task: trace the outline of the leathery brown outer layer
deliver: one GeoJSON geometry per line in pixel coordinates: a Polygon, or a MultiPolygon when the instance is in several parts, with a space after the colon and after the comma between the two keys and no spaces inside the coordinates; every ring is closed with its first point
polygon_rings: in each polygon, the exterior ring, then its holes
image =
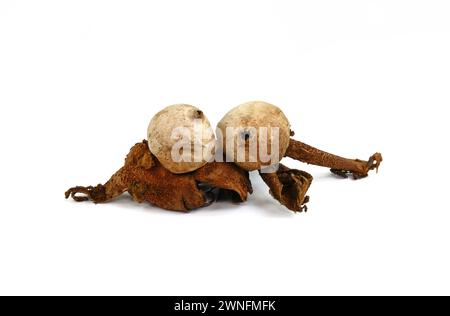
{"type": "MultiPolygon", "coordinates": [[[[381,153],[376,153],[370,157],[368,161],[356,159],[352,160],[328,153],[298,141],[291,139],[285,156],[310,164],[330,168],[333,173],[341,177],[346,178],[351,175],[355,180],[367,177],[369,171],[376,169],[377,171],[383,159],[381,153]]],[[[277,172],[273,173],[266,173],[260,172],[261,177],[270,189],[270,194],[283,205],[294,212],[298,212],[307,211],[306,203],[309,203],[309,198],[306,194],[314,178],[306,172],[289,168],[280,164],[277,172]]]]}
{"type": "MultiPolygon", "coordinates": [[[[164,168],[148,149],[148,144],[145,140],[133,147],[126,158],[125,164],[120,170],[116,172],[106,184],[86,187],[75,187],[68,190],[65,194],[66,198],[72,197],[77,202],[90,200],[95,203],[102,203],[107,202],[128,191],[136,202],[148,202],[154,205],[165,209],[177,211],[187,211],[209,205],[220,197],[231,196],[235,201],[242,202],[247,200],[248,194],[253,192],[248,172],[231,163],[212,162],[193,172],[185,174],[174,174],[164,168]]],[[[298,141],[291,139],[285,156],[310,164],[330,168],[333,173],[346,178],[350,176],[356,179],[367,177],[370,170],[378,169],[383,159],[380,153],[375,153],[367,161],[356,159],[347,159],[318,149],[298,141]]],[[[306,211],[309,198],[306,194],[314,178],[306,172],[289,168],[280,164],[278,171],[273,173],[260,173],[263,180],[270,188],[270,194],[283,205],[294,212],[306,211]]]]}
{"type": "Polygon", "coordinates": [[[333,173],[346,178],[350,175],[352,175],[354,179],[360,179],[368,176],[368,172],[375,169],[378,173],[378,169],[383,159],[381,153],[376,153],[371,156],[368,161],[365,161],[357,159],[352,160],[328,153],[298,141],[291,139],[285,156],[298,160],[302,162],[319,166],[330,168],[333,173]]]}
{"type": "Polygon", "coordinates": [[[248,193],[252,193],[252,188],[248,173],[231,163],[219,162],[212,162],[193,172],[185,174],[174,174],[165,169],[151,153],[148,147],[146,140],[133,146],[126,158],[124,166],[112,176],[110,180],[103,185],[84,187],[75,187],[68,190],[65,194],[66,198],[72,197],[76,201],[80,202],[89,200],[95,203],[105,203],[126,192],[128,192],[136,202],[148,202],[158,207],[175,211],[187,211],[210,205],[219,196],[230,195],[238,202],[247,201],[248,193]]]}
{"type": "Polygon", "coordinates": [[[284,165],[280,164],[276,173],[266,173],[260,172],[260,174],[265,183],[269,186],[271,195],[283,205],[294,212],[298,212],[307,211],[306,202],[308,204],[309,198],[306,194],[312,182],[313,178],[311,175],[306,172],[294,169],[290,169],[284,165]]]}

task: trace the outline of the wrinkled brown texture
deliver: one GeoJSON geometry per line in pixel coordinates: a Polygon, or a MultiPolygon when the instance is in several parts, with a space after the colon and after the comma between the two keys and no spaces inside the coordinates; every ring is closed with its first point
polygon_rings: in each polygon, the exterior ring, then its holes
{"type": "Polygon", "coordinates": [[[286,153],[286,156],[309,164],[330,168],[333,173],[345,178],[352,174],[354,179],[360,179],[368,176],[368,172],[375,169],[378,173],[378,169],[383,159],[381,153],[376,153],[370,157],[368,161],[365,161],[357,159],[352,160],[328,153],[298,141],[291,139],[290,144],[286,153]]]}
{"type": "MultiPolygon", "coordinates": [[[[376,169],[377,171],[383,159],[380,153],[376,153],[370,157],[368,161],[347,159],[318,149],[298,141],[291,139],[285,156],[310,164],[330,168],[333,173],[341,177],[346,178],[351,175],[355,179],[360,179],[368,176],[369,171],[376,169]]],[[[306,194],[312,182],[313,178],[311,175],[303,171],[292,169],[280,164],[278,171],[274,173],[259,173],[270,189],[270,194],[283,205],[294,212],[299,212],[308,210],[305,204],[309,202],[309,198],[306,194]]],[[[291,132],[291,137],[295,134],[291,132]]]]}
{"type": "Polygon", "coordinates": [[[72,197],[75,201],[85,201],[90,200],[96,203],[103,203],[111,200],[126,192],[130,194],[136,202],[148,202],[154,205],[165,209],[177,211],[186,211],[206,206],[215,200],[214,187],[228,192],[232,191],[236,201],[246,201],[248,194],[253,192],[247,172],[230,163],[212,162],[193,172],[185,174],[173,174],[162,166],[149,150],[147,140],[135,145],[127,156],[123,167],[113,175],[106,184],[93,187],[75,187],[68,190],[65,194],[66,198],[72,197]]]}
{"type": "MultiPolygon", "coordinates": [[[[212,162],[193,172],[184,174],[175,174],[165,169],[149,150],[147,140],[135,145],[127,156],[123,167],[116,172],[106,184],[93,187],[76,187],[69,189],[66,193],[66,198],[71,197],[78,202],[90,200],[97,204],[107,202],[128,191],[136,202],[148,202],[154,205],[165,209],[179,211],[186,211],[210,205],[219,197],[230,197],[239,202],[246,201],[248,193],[252,193],[252,187],[249,179],[248,172],[231,163],[212,162]]],[[[291,139],[285,156],[290,157],[309,164],[330,168],[332,172],[342,177],[352,176],[355,180],[366,177],[369,171],[378,169],[383,159],[380,153],[376,153],[370,157],[368,161],[356,159],[349,159],[334,155],[298,141],[291,139]]],[[[270,189],[270,194],[283,205],[294,212],[306,211],[309,198],[306,194],[313,180],[311,175],[303,171],[292,169],[280,164],[278,171],[273,173],[259,173],[270,189]]]]}
{"type": "Polygon", "coordinates": [[[300,212],[308,210],[305,204],[309,202],[309,198],[306,194],[312,182],[313,178],[311,175],[306,172],[294,169],[290,169],[285,166],[280,164],[278,171],[273,173],[266,173],[260,172],[260,174],[265,183],[269,186],[271,195],[284,206],[295,212],[300,212]]]}

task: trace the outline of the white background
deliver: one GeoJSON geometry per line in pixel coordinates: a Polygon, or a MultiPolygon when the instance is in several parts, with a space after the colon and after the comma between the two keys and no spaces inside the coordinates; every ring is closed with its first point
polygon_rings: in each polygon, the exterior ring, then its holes
{"type": "Polygon", "coordinates": [[[0,263],[0,294],[140,294],[179,295],[450,294],[450,238],[448,142],[449,126],[446,110],[450,104],[450,6],[448,1],[56,1],[0,1],[0,138],[1,142],[0,263]],[[258,98],[282,107],[300,140],[338,154],[363,159],[380,150],[386,158],[379,172],[362,181],[339,180],[326,170],[287,160],[287,165],[311,172],[314,176],[308,213],[294,214],[276,204],[257,175],[252,175],[256,191],[246,204],[238,205],[224,203],[183,215],[132,202],[128,195],[104,206],[66,201],[63,194],[70,186],[95,184],[106,181],[121,165],[130,147],[145,138],[148,122],[155,113],[167,105],[183,102],[201,107],[214,125],[233,106],[258,98]]]}

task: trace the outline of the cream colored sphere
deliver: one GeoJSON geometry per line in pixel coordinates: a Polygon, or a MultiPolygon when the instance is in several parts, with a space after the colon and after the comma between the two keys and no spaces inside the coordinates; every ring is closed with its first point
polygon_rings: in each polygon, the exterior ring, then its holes
{"type": "Polygon", "coordinates": [[[218,128],[223,136],[223,148],[224,152],[228,158],[233,160],[238,166],[248,171],[258,170],[275,165],[283,158],[289,145],[291,131],[290,130],[290,123],[279,107],[262,101],[254,101],[242,104],[229,111],[218,124],[218,128]],[[273,143],[278,151],[278,160],[262,161],[260,154],[260,145],[267,147],[266,151],[270,156],[273,143]],[[268,129],[265,136],[266,142],[260,142],[262,136],[260,127],[264,127],[268,129]],[[245,152],[245,159],[243,162],[239,152],[245,152]],[[233,143],[233,149],[227,148],[227,142],[233,143]],[[226,133],[229,127],[234,133],[226,133]],[[256,155],[254,146],[250,144],[256,144],[256,155]],[[273,131],[277,128],[278,134],[273,131]],[[233,136],[233,141],[228,138],[233,136]]]}
{"type": "Polygon", "coordinates": [[[186,104],[177,104],[168,107],[156,114],[151,121],[148,128],[148,144],[151,152],[166,169],[176,174],[188,173],[196,170],[204,166],[213,157],[215,142],[215,135],[210,123],[202,111],[196,107],[186,104]],[[181,161],[174,160],[174,152],[179,154],[184,157],[188,158],[181,161]],[[201,156],[195,155],[201,151],[201,156]],[[194,152],[195,148],[199,149],[194,152]]]}

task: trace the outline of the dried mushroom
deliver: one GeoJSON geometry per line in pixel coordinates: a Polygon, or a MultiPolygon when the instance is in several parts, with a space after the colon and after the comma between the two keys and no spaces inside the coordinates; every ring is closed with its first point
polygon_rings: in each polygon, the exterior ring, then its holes
{"type": "Polygon", "coordinates": [[[310,200],[306,193],[314,177],[305,172],[289,168],[282,165],[278,165],[282,158],[286,156],[310,164],[330,168],[332,172],[342,177],[352,175],[355,180],[366,177],[370,171],[378,168],[382,160],[381,153],[376,153],[370,157],[368,161],[356,159],[352,160],[328,153],[290,138],[295,135],[290,129],[290,124],[287,118],[279,108],[271,104],[261,101],[254,101],[245,103],[236,107],[227,113],[217,126],[223,135],[222,149],[227,156],[242,168],[249,171],[260,170],[260,174],[265,182],[269,186],[271,195],[290,210],[297,211],[306,210],[305,204],[310,200]]]}
{"type": "Polygon", "coordinates": [[[207,118],[201,110],[193,106],[185,104],[178,104],[167,107],[155,115],[151,121],[148,128],[148,141],[150,150],[155,157],[160,161],[162,165],[172,173],[181,174],[193,171],[205,165],[214,156],[215,136],[211,126],[207,118]],[[174,154],[179,154],[180,162],[173,158],[174,154]]]}
{"type": "Polygon", "coordinates": [[[277,107],[271,104],[260,101],[256,101],[243,104],[233,109],[226,114],[218,124],[218,131],[220,131],[224,140],[223,145],[224,152],[230,161],[234,162],[243,169],[250,171],[260,170],[278,162],[284,155],[289,145],[289,140],[291,132],[288,120],[282,111],[277,107]],[[260,149],[267,149],[267,155],[273,156],[264,161],[260,149]],[[271,129],[276,126],[278,130],[271,129]],[[276,152],[272,152],[272,146],[276,152]],[[245,152],[245,157],[241,156],[245,152]]]}
{"type": "Polygon", "coordinates": [[[204,113],[197,108],[186,104],[173,105],[159,112],[151,121],[148,128],[148,139],[135,145],[127,156],[123,167],[113,175],[109,181],[103,185],[70,188],[65,194],[66,198],[72,197],[76,201],[91,201],[95,203],[105,203],[128,191],[136,202],[147,202],[165,209],[177,211],[187,211],[209,205],[220,198],[227,197],[239,202],[246,201],[252,188],[248,172],[258,170],[261,177],[270,189],[270,194],[283,205],[294,212],[306,211],[309,198],[306,194],[313,180],[312,176],[306,172],[290,168],[280,163],[283,157],[289,157],[306,163],[329,168],[338,176],[358,179],[366,177],[371,170],[378,169],[383,159],[380,153],[376,153],[370,157],[368,161],[344,158],[318,149],[291,138],[295,134],[291,131],[289,121],[280,108],[260,100],[243,104],[229,111],[217,126],[218,142],[204,113]]]}
{"type": "Polygon", "coordinates": [[[130,194],[136,202],[147,202],[164,209],[176,211],[187,211],[209,205],[224,193],[232,196],[234,200],[241,202],[246,201],[248,193],[252,193],[252,187],[247,172],[233,164],[222,162],[211,162],[192,172],[183,174],[175,174],[164,168],[158,160],[153,156],[148,147],[148,141],[144,141],[135,145],[127,156],[123,167],[113,175],[109,181],[103,185],[84,187],[75,187],[68,190],[65,194],[66,198],[72,197],[76,201],[80,202],[89,200],[95,203],[105,203],[126,192],[130,194]]]}

